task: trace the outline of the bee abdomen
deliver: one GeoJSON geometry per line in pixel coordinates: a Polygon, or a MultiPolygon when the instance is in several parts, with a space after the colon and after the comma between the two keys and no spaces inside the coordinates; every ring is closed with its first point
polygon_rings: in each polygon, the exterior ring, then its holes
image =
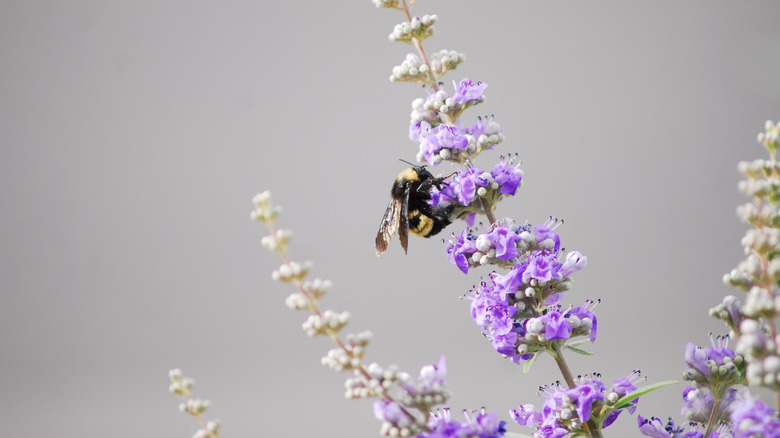
{"type": "Polygon", "coordinates": [[[427,237],[441,230],[441,226],[434,232],[435,225],[435,220],[432,218],[424,214],[419,210],[414,210],[409,213],[409,231],[420,237],[427,237]]]}

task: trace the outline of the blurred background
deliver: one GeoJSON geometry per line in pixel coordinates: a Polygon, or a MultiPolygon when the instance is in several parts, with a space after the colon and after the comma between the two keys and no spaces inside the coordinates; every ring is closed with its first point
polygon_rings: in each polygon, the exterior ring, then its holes
{"type": "MultiPolygon", "coordinates": [[[[374,255],[374,239],[395,176],[418,151],[407,136],[411,100],[426,93],[416,85],[389,83],[388,77],[410,48],[386,38],[403,14],[377,8],[368,0],[343,2],[141,1],[132,2],[7,0],[0,3],[0,199],[2,203],[0,283],[0,421],[6,436],[191,437],[198,425],[177,410],[178,400],[168,392],[168,370],[177,366],[196,381],[194,396],[213,401],[206,417],[222,419],[222,436],[379,436],[370,402],[343,399],[343,379],[318,363],[331,346],[323,339],[308,339],[300,328],[305,315],[287,310],[283,301],[292,289],[269,278],[281,261],[259,245],[266,228],[249,220],[252,195],[268,188],[284,210],[278,224],[294,230],[291,257],[314,262],[313,275],[335,283],[322,308],[353,313],[352,331],[371,329],[376,336],[365,358],[411,372],[446,355],[452,410],[487,408],[510,420],[507,411],[522,403],[542,404],[536,387],[561,379],[551,359],[543,356],[528,374],[495,353],[469,317],[469,302],[458,298],[489,271],[476,269],[466,276],[446,261],[442,239],[411,239],[407,256],[395,241],[380,259],[374,255]]],[[[488,83],[485,103],[463,114],[468,125],[479,115],[493,114],[505,131],[506,141],[475,164],[490,168],[501,154],[518,153],[525,173],[524,187],[500,205],[496,215],[539,224],[551,215],[566,220],[558,230],[567,249],[583,252],[590,262],[563,303],[578,305],[598,297],[599,339],[590,348],[595,357],[568,356],[575,374],[597,371],[609,382],[638,368],[653,382],[681,378],[686,342],[708,345],[708,332],[725,333],[724,325],[707,314],[731,290],[720,279],[742,259],[740,239],[746,228],[736,219],[735,207],[746,200],[737,192],[736,162],[766,156],[756,139],[766,119],[780,119],[780,3],[706,0],[683,2],[483,2],[420,0],[412,12],[439,14],[435,36],[424,43],[429,52],[452,48],[466,54],[467,62],[444,78],[446,85],[466,77],[488,83]]],[[[680,419],[682,383],[643,397],[639,413],[680,419]]],[[[636,419],[626,415],[607,431],[607,436],[637,436],[636,419]]],[[[463,228],[455,223],[441,237],[463,228]]]]}

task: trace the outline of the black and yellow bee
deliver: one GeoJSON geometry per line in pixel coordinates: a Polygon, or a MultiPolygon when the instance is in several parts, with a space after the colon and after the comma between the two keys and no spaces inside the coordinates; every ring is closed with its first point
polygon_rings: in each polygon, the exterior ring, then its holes
{"type": "Polygon", "coordinates": [[[429,237],[438,233],[444,228],[451,223],[449,218],[453,206],[431,206],[428,202],[431,198],[431,191],[434,186],[440,189],[445,177],[435,177],[422,166],[414,166],[399,173],[391,188],[391,199],[380,225],[376,238],[376,251],[378,256],[386,250],[391,239],[395,234],[399,236],[401,245],[406,253],[408,244],[408,231],[420,237],[429,237]]]}

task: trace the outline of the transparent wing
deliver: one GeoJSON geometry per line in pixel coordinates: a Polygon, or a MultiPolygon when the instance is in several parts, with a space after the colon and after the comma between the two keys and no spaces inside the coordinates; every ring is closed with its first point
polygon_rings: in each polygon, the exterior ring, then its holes
{"type": "Polygon", "coordinates": [[[402,201],[391,199],[383,218],[375,240],[376,246],[376,252],[378,256],[387,249],[389,243],[394,235],[398,234],[401,207],[402,201]]]}
{"type": "Polygon", "coordinates": [[[408,239],[408,205],[409,201],[410,191],[407,186],[407,190],[405,190],[402,197],[400,209],[400,213],[398,219],[400,221],[399,234],[400,242],[406,254],[407,253],[408,239]]]}

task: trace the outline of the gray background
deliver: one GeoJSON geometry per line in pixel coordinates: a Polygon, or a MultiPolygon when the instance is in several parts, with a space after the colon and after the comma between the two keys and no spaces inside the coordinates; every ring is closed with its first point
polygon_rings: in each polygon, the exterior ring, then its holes
{"type": "MultiPolygon", "coordinates": [[[[322,307],[353,312],[353,330],[371,329],[376,335],[366,358],[413,372],[447,355],[452,409],[487,407],[502,414],[519,403],[541,403],[535,388],[560,378],[550,358],[540,360],[529,375],[494,353],[468,315],[468,302],[457,299],[487,270],[464,276],[446,261],[440,239],[412,239],[407,257],[395,242],[381,259],[374,256],[373,239],[402,158],[412,161],[418,147],[406,138],[410,101],[425,92],[413,85],[388,83],[389,72],[405,55],[407,46],[388,42],[387,35],[402,16],[365,0],[344,2],[71,1],[67,2],[8,1],[0,2],[0,185],[1,219],[0,416],[4,436],[190,437],[197,425],[177,410],[177,400],[167,392],[167,369],[177,367],[196,379],[195,395],[213,400],[209,418],[221,417],[224,436],[378,436],[369,401],[344,401],[343,378],[318,364],[330,345],[322,339],[308,340],[299,327],[305,315],[288,310],[282,302],[291,289],[269,279],[279,260],[259,246],[265,228],[249,221],[250,198],[266,188],[284,208],[281,224],[296,231],[291,256],[315,261],[313,274],[336,284],[322,307]]],[[[457,49],[468,59],[446,82],[467,77],[489,83],[487,102],[463,115],[468,124],[479,114],[496,114],[507,140],[476,163],[490,167],[501,153],[520,153],[526,182],[516,197],[501,204],[497,215],[539,223],[552,214],[567,221],[559,230],[566,248],[587,254],[590,267],[576,275],[576,287],[565,301],[579,306],[587,297],[601,298],[596,357],[569,357],[575,373],[600,371],[608,381],[640,368],[653,382],[680,378],[686,341],[707,345],[707,332],[724,330],[706,311],[731,291],[720,280],[742,257],[739,239],[746,228],[737,221],[736,161],[765,156],[755,139],[765,120],[780,118],[780,3],[719,1],[661,2],[481,2],[420,0],[415,13],[437,13],[441,20],[427,50],[457,49]]],[[[640,413],[679,417],[681,385],[643,398],[640,413]]],[[[635,418],[625,417],[607,435],[636,435],[635,418]]]]}

